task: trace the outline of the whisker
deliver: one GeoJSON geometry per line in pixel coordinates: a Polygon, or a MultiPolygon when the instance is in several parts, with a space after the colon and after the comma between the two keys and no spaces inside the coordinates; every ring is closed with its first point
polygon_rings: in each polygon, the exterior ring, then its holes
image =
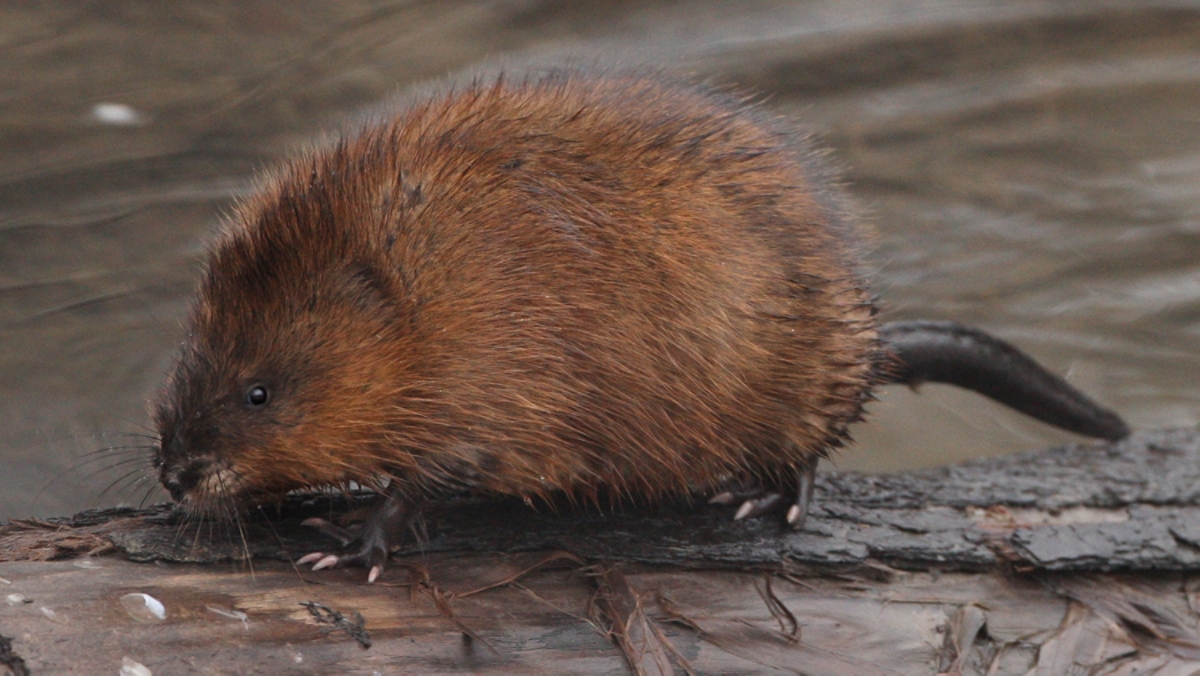
{"type": "Polygon", "coordinates": [[[113,414],[113,417],[118,419],[128,424],[146,431],[154,435],[153,438],[157,439],[158,437],[156,429],[148,425],[124,417],[119,415],[113,414]]]}
{"type": "Polygon", "coordinates": [[[208,516],[207,510],[199,512],[196,531],[196,535],[193,539],[191,549],[194,550],[198,548],[202,531],[208,516]]]}
{"type": "Polygon", "coordinates": [[[295,562],[297,557],[288,551],[283,539],[275,528],[267,512],[262,505],[255,503],[254,506],[258,511],[262,517],[268,528],[277,541],[280,547],[301,583],[306,587],[310,584],[304,577],[299,567],[295,562]]]}
{"type": "MultiPolygon", "coordinates": [[[[252,577],[255,575],[250,551],[240,513],[236,505],[230,496],[235,494],[230,488],[226,481],[226,475],[218,475],[220,483],[221,494],[225,497],[220,504],[226,523],[232,523],[235,528],[240,539],[241,548],[244,560],[249,568],[252,577]]],[[[232,478],[239,478],[236,474],[232,478]]]]}
{"type": "Polygon", "coordinates": [[[78,441],[90,439],[120,439],[131,438],[144,439],[157,442],[160,438],[158,434],[145,434],[137,432],[101,431],[87,434],[79,433],[72,433],[50,438],[51,441],[62,441],[69,440],[78,441]]]}
{"type": "MultiPolygon", "coordinates": [[[[283,539],[276,529],[268,512],[261,503],[254,499],[250,504],[259,514],[284,553],[289,563],[302,583],[307,587],[308,581],[304,579],[299,568],[295,563],[295,556],[288,549],[283,539]]],[[[231,478],[238,484],[239,492],[245,491],[247,487],[244,477],[239,473],[235,473],[231,478]]],[[[251,560],[248,545],[245,541],[247,561],[251,560]]],[[[251,574],[253,570],[251,563],[251,574]]]]}
{"type": "Polygon", "coordinates": [[[122,436],[127,437],[142,438],[151,440],[156,442],[160,440],[160,435],[156,434],[130,433],[129,432],[125,433],[120,433],[114,436],[122,436]]]}
{"type": "Polygon", "coordinates": [[[184,517],[176,531],[176,535],[172,542],[172,547],[176,549],[179,545],[180,538],[184,537],[188,529],[192,523],[195,516],[195,512],[189,508],[184,511],[184,517]]]}
{"type": "Polygon", "coordinates": [[[90,458],[100,456],[112,455],[138,452],[140,455],[147,451],[152,451],[156,448],[152,445],[122,445],[108,446],[80,454],[79,457],[84,458],[90,458]]]}
{"type": "Polygon", "coordinates": [[[105,498],[105,496],[119,484],[123,484],[131,479],[143,474],[143,470],[139,468],[122,475],[112,482],[97,496],[93,502],[93,507],[105,498]]]}
{"type": "Polygon", "coordinates": [[[160,439],[156,436],[146,435],[135,433],[107,433],[94,436],[96,438],[108,440],[133,441],[144,441],[144,446],[149,447],[156,447],[160,439]]]}
{"type": "Polygon", "coordinates": [[[136,463],[140,464],[146,470],[148,475],[156,474],[151,467],[145,462],[145,458],[137,456],[117,460],[111,464],[98,469],[97,473],[136,463]]]}
{"type": "Polygon", "coordinates": [[[127,504],[125,498],[135,492],[139,486],[146,482],[151,481],[153,477],[144,474],[141,476],[137,477],[132,481],[127,483],[114,493],[114,498],[118,505],[122,505],[127,504]]]}
{"type": "Polygon", "coordinates": [[[147,501],[154,494],[155,490],[160,488],[159,482],[150,482],[142,498],[138,504],[138,509],[144,509],[147,501]]]}
{"type": "MultiPolygon", "coordinates": [[[[115,460],[109,464],[98,468],[94,468],[93,476],[115,468],[134,463],[142,464],[147,469],[149,469],[149,464],[144,456],[140,454],[125,453],[113,454],[119,458],[122,455],[128,456],[115,460]]],[[[95,465],[112,458],[108,456],[97,456],[86,461],[75,465],[71,470],[79,470],[91,465],[95,465]]]]}
{"type": "Polygon", "coordinates": [[[242,518],[239,510],[235,509],[232,512],[233,520],[240,538],[243,555],[251,576],[253,580],[255,575],[254,564],[245,531],[242,518]]]}
{"type": "Polygon", "coordinates": [[[157,326],[161,337],[169,338],[175,336],[175,332],[169,330],[166,326],[153,311],[152,308],[147,308],[146,313],[157,326]]]}
{"type": "MultiPolygon", "coordinates": [[[[147,450],[147,447],[128,446],[114,446],[101,449],[84,454],[85,459],[75,463],[57,473],[43,484],[33,498],[34,504],[52,486],[71,474],[97,462],[101,462],[114,456],[119,457],[125,455],[138,460],[144,460],[146,456],[142,451],[147,450]]],[[[101,470],[93,473],[94,476],[105,470],[101,470]]]]}

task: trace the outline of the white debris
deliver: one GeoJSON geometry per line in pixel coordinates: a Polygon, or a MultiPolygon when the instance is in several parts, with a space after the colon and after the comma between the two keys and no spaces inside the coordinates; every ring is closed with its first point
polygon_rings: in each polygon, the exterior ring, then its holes
{"type": "Polygon", "coordinates": [[[67,618],[58,614],[52,609],[44,606],[39,608],[40,612],[47,618],[56,623],[61,624],[65,624],[67,618]]]}
{"type": "Polygon", "coordinates": [[[166,617],[165,606],[157,599],[147,594],[141,593],[130,593],[120,597],[119,601],[130,616],[141,623],[152,623],[164,621],[166,617]]]}
{"type": "Polygon", "coordinates": [[[213,613],[227,618],[241,621],[246,629],[248,630],[248,615],[242,611],[234,610],[227,610],[217,606],[210,605],[206,606],[207,610],[213,613]]]}
{"type": "Polygon", "coordinates": [[[122,657],[122,665],[120,670],[118,676],[152,676],[151,670],[142,664],[128,657],[122,657]]]}
{"type": "Polygon", "coordinates": [[[143,122],[144,116],[131,106],[118,103],[105,102],[96,104],[92,109],[92,117],[100,123],[123,126],[137,125],[143,122]]]}

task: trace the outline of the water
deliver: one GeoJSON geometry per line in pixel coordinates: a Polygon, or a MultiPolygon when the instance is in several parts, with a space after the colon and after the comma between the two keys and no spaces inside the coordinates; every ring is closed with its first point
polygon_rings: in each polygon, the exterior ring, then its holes
{"type": "MultiPolygon", "coordinates": [[[[65,513],[98,504],[141,500],[149,483],[111,482],[144,466],[139,456],[112,470],[113,456],[88,464],[91,450],[144,444],[148,417],[146,407],[170,361],[206,237],[254,170],[294,150],[344,116],[424,80],[505,59],[555,61],[569,55],[648,62],[765,92],[770,106],[816,132],[834,149],[874,236],[873,273],[887,319],[926,317],[976,323],[1014,342],[1140,427],[1196,424],[1200,407],[1200,269],[1200,3],[1026,2],[836,0],[805,2],[407,2],[81,3],[57,1],[0,5],[0,371],[0,518],[65,513]]],[[[883,471],[1041,447],[1071,439],[970,394],[930,385],[918,395],[890,387],[855,434],[861,443],[836,458],[838,467],[883,471]]]]}

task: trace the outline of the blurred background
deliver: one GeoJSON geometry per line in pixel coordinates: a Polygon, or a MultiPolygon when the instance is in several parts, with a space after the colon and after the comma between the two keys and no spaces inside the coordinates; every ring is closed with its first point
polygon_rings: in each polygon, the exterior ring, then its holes
{"type": "MultiPolygon", "coordinates": [[[[975,323],[1017,344],[1139,427],[1195,425],[1200,408],[1200,99],[1200,3],[1010,0],[859,0],[535,1],[200,0],[191,2],[41,0],[0,4],[0,518],[68,513],[92,506],[143,500],[151,482],[132,484],[150,453],[88,455],[98,449],[144,444],[147,404],[170,363],[207,235],[252,174],[359,109],[402,92],[408,85],[507,59],[555,62],[574,54],[649,63],[765,93],[768,105],[817,133],[835,154],[875,236],[869,265],[886,319],[935,318],[975,323]]],[[[883,391],[867,423],[856,428],[857,445],[835,458],[836,467],[885,472],[1031,449],[1076,440],[959,390],[929,385],[918,395],[896,386],[883,391]]]]}

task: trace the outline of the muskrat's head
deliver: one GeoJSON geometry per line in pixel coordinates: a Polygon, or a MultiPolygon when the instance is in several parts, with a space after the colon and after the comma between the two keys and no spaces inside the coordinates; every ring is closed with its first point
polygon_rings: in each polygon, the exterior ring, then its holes
{"type": "Polygon", "coordinates": [[[337,220],[343,216],[309,185],[294,193],[285,185],[243,207],[235,223],[210,251],[206,273],[186,324],[187,334],[174,370],[152,411],[161,441],[153,459],[159,479],[175,500],[192,509],[210,511],[282,494],[295,488],[371,480],[394,467],[404,432],[394,433],[410,379],[406,377],[404,300],[394,290],[403,286],[397,272],[380,263],[378,250],[337,220]]]}

